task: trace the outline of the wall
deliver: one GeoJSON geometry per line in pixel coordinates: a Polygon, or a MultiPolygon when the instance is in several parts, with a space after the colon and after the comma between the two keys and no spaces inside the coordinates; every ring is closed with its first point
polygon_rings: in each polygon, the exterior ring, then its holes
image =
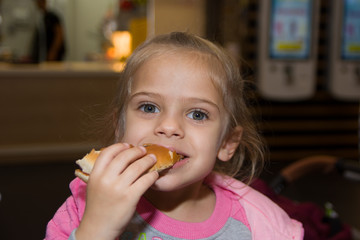
{"type": "Polygon", "coordinates": [[[93,0],[79,0],[75,1],[67,1],[65,22],[67,30],[66,32],[68,36],[69,52],[68,59],[71,60],[82,61],[86,59],[87,55],[97,53],[101,53],[101,25],[104,17],[109,8],[116,6],[113,0],[105,0],[101,1],[93,0]]]}
{"type": "Polygon", "coordinates": [[[206,5],[206,1],[202,0],[192,0],[188,1],[176,0],[154,0],[152,4],[154,5],[153,8],[150,8],[150,12],[153,11],[155,12],[149,14],[154,14],[154,26],[149,28],[154,28],[154,34],[156,35],[165,33],[173,31],[187,31],[201,36],[205,36],[206,12],[205,13],[206,5]]]}

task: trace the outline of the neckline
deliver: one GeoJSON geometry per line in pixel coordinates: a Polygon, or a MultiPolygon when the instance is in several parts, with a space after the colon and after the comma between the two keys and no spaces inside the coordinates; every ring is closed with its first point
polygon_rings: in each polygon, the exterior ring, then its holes
{"type": "Polygon", "coordinates": [[[206,220],[202,222],[185,222],[174,219],[167,216],[157,209],[148,201],[143,197],[141,198],[137,207],[137,212],[142,219],[150,225],[157,230],[161,232],[178,238],[193,239],[199,239],[208,237],[215,234],[217,232],[225,225],[227,221],[230,216],[232,206],[230,198],[226,197],[217,186],[210,186],[213,190],[216,197],[216,201],[214,210],[211,216],[206,220]]]}

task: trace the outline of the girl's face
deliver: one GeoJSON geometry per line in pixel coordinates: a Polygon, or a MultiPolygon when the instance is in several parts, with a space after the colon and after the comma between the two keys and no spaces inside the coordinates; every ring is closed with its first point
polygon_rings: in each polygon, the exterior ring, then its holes
{"type": "Polygon", "coordinates": [[[154,143],[165,146],[178,152],[186,157],[158,179],[153,188],[158,190],[167,191],[175,190],[197,182],[201,182],[213,169],[216,159],[222,149],[222,136],[226,126],[226,116],[221,95],[209,76],[206,62],[196,54],[182,53],[164,55],[152,58],[141,66],[134,75],[132,87],[125,117],[125,130],[122,141],[135,145],[141,145],[147,143],[154,143]]]}

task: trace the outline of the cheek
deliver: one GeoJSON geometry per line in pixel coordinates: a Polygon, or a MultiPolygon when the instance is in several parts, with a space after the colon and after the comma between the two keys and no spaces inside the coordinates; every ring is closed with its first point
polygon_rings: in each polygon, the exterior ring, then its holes
{"type": "Polygon", "coordinates": [[[152,130],[153,128],[152,124],[148,121],[142,119],[136,116],[134,112],[130,111],[125,116],[124,133],[122,138],[121,141],[136,145],[153,132],[152,130]]]}
{"type": "Polygon", "coordinates": [[[137,127],[136,121],[134,121],[134,117],[129,114],[128,111],[125,115],[124,122],[124,132],[123,136],[121,140],[122,142],[133,143],[135,138],[136,139],[137,139],[139,134],[144,131],[136,131],[137,127]]]}
{"type": "Polygon", "coordinates": [[[137,136],[135,134],[137,133],[133,131],[131,127],[125,125],[125,130],[123,136],[121,140],[121,142],[132,143],[135,141],[133,140],[137,138],[137,136]]]}
{"type": "Polygon", "coordinates": [[[202,129],[201,131],[197,130],[196,129],[192,130],[193,141],[192,142],[197,145],[200,151],[204,153],[208,153],[212,155],[216,155],[219,148],[220,148],[221,142],[222,128],[220,126],[210,129],[202,129]]]}

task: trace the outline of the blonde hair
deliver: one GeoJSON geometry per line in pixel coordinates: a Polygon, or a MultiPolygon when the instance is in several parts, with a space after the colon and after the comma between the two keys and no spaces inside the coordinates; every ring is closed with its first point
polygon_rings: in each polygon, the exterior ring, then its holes
{"type": "Polygon", "coordinates": [[[142,64],[155,56],[159,56],[166,53],[180,51],[187,51],[192,54],[199,54],[206,57],[210,65],[209,73],[213,80],[214,84],[218,87],[223,98],[223,104],[228,114],[228,121],[224,136],[226,138],[236,126],[241,126],[243,130],[242,138],[239,146],[231,160],[226,162],[217,161],[214,171],[234,177],[235,176],[243,180],[253,178],[263,166],[264,160],[264,145],[260,136],[257,131],[249,108],[246,101],[245,82],[240,75],[239,66],[222,48],[207,40],[191,34],[180,32],[174,32],[164,35],[160,35],[148,40],[138,47],[127,61],[125,67],[120,76],[118,94],[113,103],[111,117],[112,123],[109,127],[109,136],[111,141],[116,142],[120,141],[125,129],[125,114],[132,81],[132,77],[142,64]]]}

